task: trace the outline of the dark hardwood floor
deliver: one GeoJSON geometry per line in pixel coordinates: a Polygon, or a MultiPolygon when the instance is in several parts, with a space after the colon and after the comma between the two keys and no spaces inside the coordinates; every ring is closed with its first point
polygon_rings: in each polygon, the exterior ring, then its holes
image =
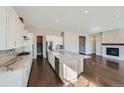
{"type": "Polygon", "coordinates": [[[59,77],[58,77],[50,66],[47,60],[43,58],[40,56],[39,56],[36,61],[35,59],[32,65],[32,68],[29,80],[28,87],[57,87],[62,86],[63,83],[62,82],[59,77]]]}
{"type": "MultiPolygon", "coordinates": [[[[106,87],[111,86],[113,87],[118,86],[116,87],[124,86],[124,61],[115,60],[106,58],[99,56],[94,55],[96,54],[91,54],[92,58],[90,59],[85,60],[84,65],[84,71],[81,75],[85,77],[87,79],[92,82],[97,86],[104,86],[106,87]]],[[[63,84],[59,77],[58,77],[49,64],[47,60],[41,57],[37,57],[39,58],[33,62],[31,73],[29,81],[28,87],[59,87],[63,86],[63,84]]]]}
{"type": "Polygon", "coordinates": [[[91,56],[93,57],[90,59],[85,60],[84,67],[84,73],[81,74],[88,79],[90,81],[94,82],[95,84],[95,85],[99,86],[103,86],[107,87],[111,86],[112,87],[122,87],[120,86],[124,87],[124,61],[117,60],[113,59],[107,58],[93,54],[91,56]]]}

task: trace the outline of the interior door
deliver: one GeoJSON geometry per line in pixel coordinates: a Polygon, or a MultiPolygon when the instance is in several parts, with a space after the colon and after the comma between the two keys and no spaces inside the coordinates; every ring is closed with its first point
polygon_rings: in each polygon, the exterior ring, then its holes
{"type": "Polygon", "coordinates": [[[79,53],[81,54],[85,54],[85,43],[86,37],[84,36],[79,36],[79,53]]]}

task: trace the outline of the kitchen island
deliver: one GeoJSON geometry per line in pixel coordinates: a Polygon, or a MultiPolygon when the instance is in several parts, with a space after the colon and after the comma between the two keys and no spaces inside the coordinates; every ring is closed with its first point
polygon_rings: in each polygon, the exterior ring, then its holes
{"type": "Polygon", "coordinates": [[[84,71],[83,65],[84,61],[84,59],[89,58],[90,58],[90,56],[78,54],[76,53],[65,51],[49,51],[48,53],[48,57],[49,63],[50,63],[52,67],[63,82],[66,83],[77,81],[78,77],[80,74],[80,73],[84,71]]]}

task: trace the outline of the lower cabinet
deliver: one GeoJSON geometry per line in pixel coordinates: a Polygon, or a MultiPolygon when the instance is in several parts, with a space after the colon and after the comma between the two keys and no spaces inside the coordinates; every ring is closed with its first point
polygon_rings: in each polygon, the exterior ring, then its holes
{"type": "Polygon", "coordinates": [[[30,73],[31,66],[30,65],[26,65],[28,66],[24,68],[22,74],[22,86],[26,87],[27,86],[30,73]]]}
{"type": "Polygon", "coordinates": [[[1,72],[0,75],[0,87],[21,87],[22,85],[22,70],[18,70],[14,71],[13,72],[11,71],[5,72],[1,72]]]}
{"type": "Polygon", "coordinates": [[[63,69],[64,71],[63,66],[64,66],[63,63],[60,62],[59,65],[59,78],[60,76],[61,80],[64,80],[64,72],[63,69]]]}
{"type": "Polygon", "coordinates": [[[52,67],[55,69],[55,65],[54,56],[52,54],[48,53],[48,60],[52,67]]]}
{"type": "MultiPolygon", "coordinates": [[[[55,56],[49,53],[48,56],[48,58],[49,62],[60,78],[63,82],[65,82],[76,81],[77,79],[78,73],[74,71],[66,65],[64,64],[65,63],[60,61],[62,60],[57,61],[55,56]],[[58,65],[57,63],[58,61],[58,65]],[[57,67],[56,68],[56,66],[57,66],[57,67]],[[59,71],[59,72],[58,73],[58,71],[59,71]]],[[[58,57],[57,59],[59,59],[58,57]]]]}
{"type": "Polygon", "coordinates": [[[74,71],[70,68],[64,64],[63,65],[63,79],[66,81],[73,81],[77,80],[77,76],[78,76],[77,72],[74,71]]]}
{"type": "Polygon", "coordinates": [[[59,75],[61,79],[62,80],[66,82],[74,81],[77,80],[77,72],[74,71],[64,64],[60,62],[59,70],[60,68],[59,72],[60,70],[59,75]]]}
{"type": "Polygon", "coordinates": [[[13,71],[1,72],[0,75],[0,87],[27,87],[29,77],[32,64],[32,62],[30,62],[30,63],[23,67],[19,69],[13,71]]]}

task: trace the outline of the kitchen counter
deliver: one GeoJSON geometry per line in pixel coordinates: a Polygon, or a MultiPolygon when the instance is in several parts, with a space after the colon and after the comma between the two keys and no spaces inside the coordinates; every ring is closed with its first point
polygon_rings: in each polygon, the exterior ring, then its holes
{"type": "Polygon", "coordinates": [[[83,65],[84,59],[88,58],[92,58],[90,56],[78,54],[76,53],[65,51],[59,52],[61,51],[49,51],[48,54],[49,55],[48,58],[50,63],[54,69],[56,68],[55,65],[55,58],[58,58],[59,59],[60,67],[59,66],[60,71],[59,74],[64,74],[61,76],[59,75],[61,79],[66,80],[70,82],[70,81],[75,80],[77,79],[79,74],[82,72],[83,72],[84,68],[83,70],[83,65]]]}
{"type": "Polygon", "coordinates": [[[14,71],[23,67],[29,64],[32,64],[28,62],[33,62],[31,61],[26,61],[28,60],[32,60],[31,55],[21,56],[16,56],[14,55],[10,57],[5,58],[7,59],[3,61],[7,61],[3,63],[5,64],[0,65],[0,73],[10,71],[14,71]]]}
{"type": "Polygon", "coordinates": [[[0,87],[23,87],[21,86],[25,87],[27,86],[29,77],[32,64],[32,56],[30,55],[26,55],[22,56],[12,55],[11,57],[10,55],[7,59],[7,56],[4,56],[4,58],[0,59],[4,61],[2,62],[4,63],[0,64],[0,87]]]}
{"type": "Polygon", "coordinates": [[[58,51],[50,51],[48,52],[52,54],[61,60],[59,61],[63,63],[66,65],[72,69],[72,70],[77,71],[77,67],[76,69],[77,66],[77,63],[82,61],[83,63],[83,60],[87,58],[92,58],[90,56],[78,54],[76,53],[65,51],[60,52],[58,51]]]}

